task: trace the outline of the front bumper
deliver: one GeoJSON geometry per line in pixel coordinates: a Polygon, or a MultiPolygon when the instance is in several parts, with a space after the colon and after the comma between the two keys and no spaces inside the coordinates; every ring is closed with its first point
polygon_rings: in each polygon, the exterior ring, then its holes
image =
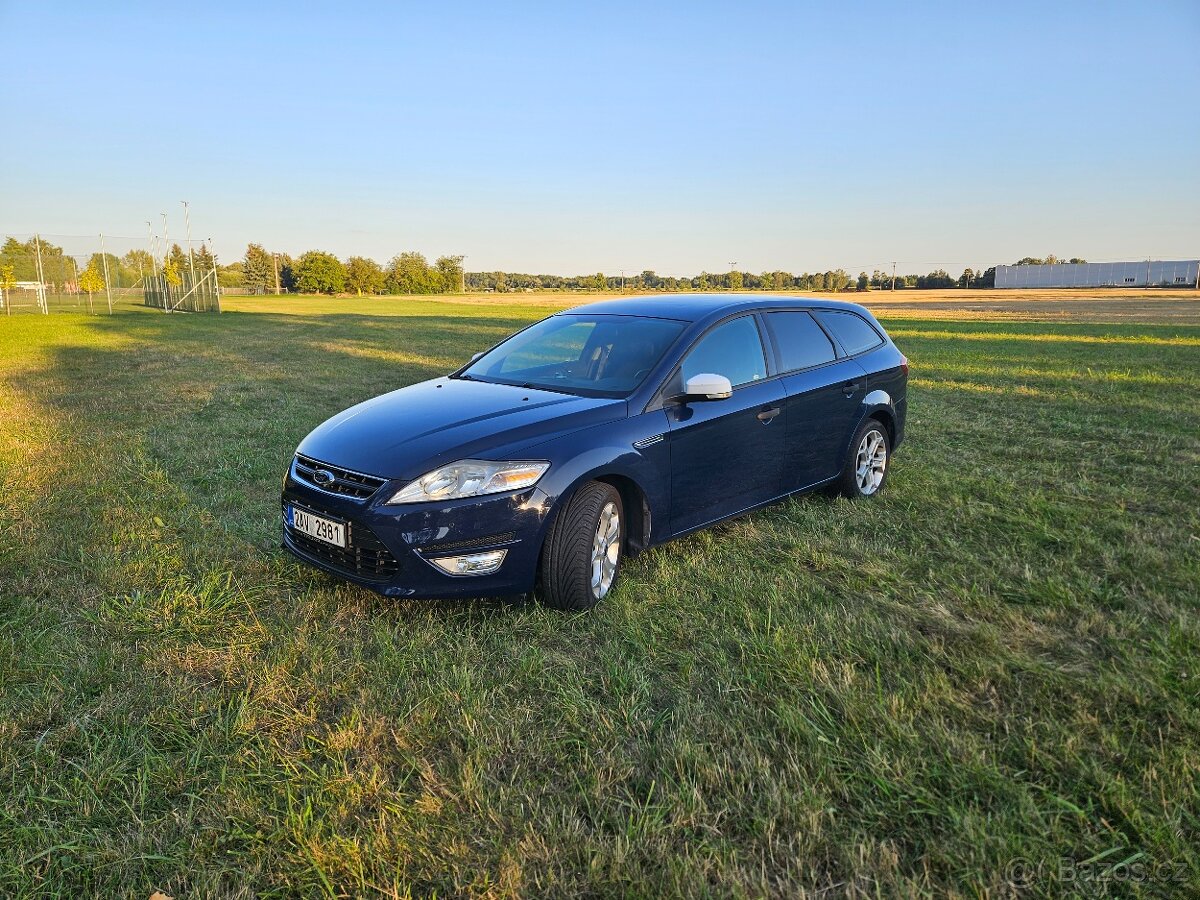
{"type": "Polygon", "coordinates": [[[396,488],[386,485],[367,503],[318,490],[294,478],[290,469],[281,495],[284,548],[304,562],[389,597],[454,598],[516,594],[532,591],[551,500],[539,488],[460,500],[392,506],[381,506],[381,499],[396,488]],[[288,504],[347,524],[347,546],[344,550],[318,541],[292,529],[287,523],[288,504]],[[488,575],[450,576],[429,562],[431,558],[492,550],[506,549],[505,560],[497,572],[488,575]]]}

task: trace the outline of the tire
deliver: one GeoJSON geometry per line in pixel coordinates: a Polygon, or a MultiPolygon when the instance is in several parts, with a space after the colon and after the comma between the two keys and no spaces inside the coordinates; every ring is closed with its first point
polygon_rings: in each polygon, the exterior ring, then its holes
{"type": "Polygon", "coordinates": [[[540,598],[545,605],[559,610],[578,611],[589,610],[612,591],[624,557],[625,519],[619,492],[609,484],[593,481],[585,484],[566,500],[551,525],[543,547],[540,572],[540,598]]]}
{"type": "Polygon", "coordinates": [[[871,497],[879,493],[885,486],[890,468],[891,448],[887,429],[878,419],[868,418],[861,423],[849,445],[841,474],[832,486],[834,494],[853,499],[871,497]]]}

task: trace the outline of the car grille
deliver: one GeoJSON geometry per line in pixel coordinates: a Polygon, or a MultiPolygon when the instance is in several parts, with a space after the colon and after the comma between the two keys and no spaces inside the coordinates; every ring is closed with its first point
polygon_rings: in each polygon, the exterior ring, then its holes
{"type": "Polygon", "coordinates": [[[296,454],[294,471],[298,480],[308,485],[329,493],[349,497],[360,500],[367,500],[385,483],[386,479],[357,472],[320,461],[300,454],[296,454]],[[333,481],[328,484],[320,484],[313,478],[317,470],[325,470],[333,475],[333,481]]]}
{"type": "Polygon", "coordinates": [[[334,569],[346,574],[370,580],[383,580],[393,578],[399,571],[399,562],[388,549],[368,527],[359,523],[344,520],[335,515],[316,508],[310,510],[316,514],[344,521],[346,525],[346,548],[341,548],[313,538],[286,525],[286,501],[284,511],[285,530],[290,541],[304,553],[321,561],[334,569]]]}

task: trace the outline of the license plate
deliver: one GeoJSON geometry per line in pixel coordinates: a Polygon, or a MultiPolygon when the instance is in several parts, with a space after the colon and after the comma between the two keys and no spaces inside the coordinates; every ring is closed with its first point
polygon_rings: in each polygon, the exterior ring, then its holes
{"type": "Polygon", "coordinates": [[[305,511],[294,506],[288,505],[288,523],[293,529],[323,542],[342,548],[346,547],[345,530],[345,524],[321,517],[305,511]]]}

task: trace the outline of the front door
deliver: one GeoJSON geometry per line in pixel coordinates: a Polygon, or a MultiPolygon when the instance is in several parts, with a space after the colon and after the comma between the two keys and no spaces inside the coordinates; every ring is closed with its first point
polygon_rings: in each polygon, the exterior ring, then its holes
{"type": "Polygon", "coordinates": [[[754,315],[745,315],[720,324],[703,336],[686,356],[666,393],[668,397],[681,392],[689,376],[708,373],[726,376],[733,387],[732,397],[721,400],[677,402],[667,404],[672,478],[672,534],[680,533],[741,511],[780,495],[785,429],[782,413],[785,391],[778,379],[768,380],[764,349],[754,315]]]}

